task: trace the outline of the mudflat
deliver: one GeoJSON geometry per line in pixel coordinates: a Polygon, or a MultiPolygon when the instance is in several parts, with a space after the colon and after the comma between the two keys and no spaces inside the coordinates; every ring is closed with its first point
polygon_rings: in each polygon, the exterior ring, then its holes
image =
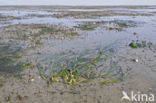
{"type": "Polygon", "coordinates": [[[156,100],[149,101],[151,94],[156,95],[156,15],[156,6],[1,6],[0,9],[0,103],[123,103],[130,103],[137,102],[134,100],[128,100],[126,99],[122,100],[123,92],[127,93],[130,98],[132,92],[137,93],[136,100],[140,102],[146,102],[155,103],[156,100]],[[141,99],[137,98],[142,94],[147,94],[148,97],[141,99]]]}

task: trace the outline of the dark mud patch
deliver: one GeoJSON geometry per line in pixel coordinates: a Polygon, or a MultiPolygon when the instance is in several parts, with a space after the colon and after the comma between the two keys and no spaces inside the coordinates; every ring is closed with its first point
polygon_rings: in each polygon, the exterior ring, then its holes
{"type": "Polygon", "coordinates": [[[23,63],[18,62],[19,57],[20,59],[19,53],[21,50],[21,48],[19,47],[17,47],[13,45],[0,45],[0,74],[2,75],[11,74],[15,74],[21,71],[22,71],[23,67],[23,63]]]}

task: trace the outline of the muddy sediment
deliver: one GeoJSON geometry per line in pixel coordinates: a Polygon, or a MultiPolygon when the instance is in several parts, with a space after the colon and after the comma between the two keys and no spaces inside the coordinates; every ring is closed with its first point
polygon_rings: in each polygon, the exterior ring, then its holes
{"type": "MultiPolygon", "coordinates": [[[[155,11],[155,6],[148,7],[144,6],[140,7],[139,6],[133,7],[28,7],[0,7],[3,8],[0,12],[0,61],[0,103],[52,103],[117,103],[121,103],[122,91],[124,91],[129,94],[133,91],[137,93],[139,92],[148,94],[152,93],[156,96],[156,78],[155,74],[156,70],[156,42],[154,38],[156,38],[155,31],[156,23],[154,9],[155,11]],[[14,10],[11,14],[9,11],[14,10]]],[[[130,102],[125,100],[126,103],[130,102]]]]}

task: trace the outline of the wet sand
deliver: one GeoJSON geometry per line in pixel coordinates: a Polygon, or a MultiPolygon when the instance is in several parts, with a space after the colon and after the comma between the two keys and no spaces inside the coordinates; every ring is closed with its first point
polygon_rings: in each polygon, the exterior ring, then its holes
{"type": "MultiPolygon", "coordinates": [[[[136,102],[127,100],[121,101],[122,95],[123,97],[122,91],[124,91],[130,95],[131,91],[156,95],[156,41],[156,34],[155,36],[156,28],[156,6],[144,6],[114,7],[48,7],[44,7],[0,7],[0,103],[131,103],[136,102]],[[67,84],[58,76],[58,82],[54,82],[48,79],[44,80],[38,69],[37,65],[41,64],[45,73],[48,75],[48,69],[51,61],[58,56],[64,56],[66,60],[72,61],[74,56],[82,53],[86,57],[93,57],[98,48],[103,48],[101,53],[105,56],[110,55],[106,60],[98,64],[89,71],[97,73],[100,75],[111,68],[115,70],[106,76],[99,76],[85,82],[77,82],[71,85],[67,84]],[[132,48],[128,45],[132,41],[149,42],[153,45],[141,48],[132,48]],[[108,83],[102,83],[103,80],[116,79],[123,74],[125,74],[120,81],[108,83]],[[115,65],[112,63],[118,63],[115,65]]],[[[92,78],[89,74],[95,74],[88,72],[88,77],[92,78]]],[[[61,64],[65,62],[59,61],[57,62],[61,64]]],[[[156,103],[154,101],[149,103],[156,103]]],[[[147,101],[142,103],[148,103],[147,101]]]]}

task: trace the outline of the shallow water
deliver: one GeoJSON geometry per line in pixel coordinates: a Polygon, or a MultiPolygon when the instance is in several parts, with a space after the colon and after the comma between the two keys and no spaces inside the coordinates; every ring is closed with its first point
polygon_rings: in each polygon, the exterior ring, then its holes
{"type": "Polygon", "coordinates": [[[28,10],[7,10],[3,9],[5,10],[0,10],[0,14],[4,15],[5,16],[10,16],[23,17],[27,15],[34,14],[35,14],[38,15],[36,14],[41,15],[49,15],[56,14],[56,12],[52,12],[42,11],[28,10]]]}
{"type": "MultiPolygon", "coordinates": [[[[101,45],[102,46],[106,46],[110,44],[118,41],[122,42],[123,41],[131,41],[132,39],[136,39],[136,38],[133,34],[135,31],[139,37],[139,39],[144,40],[150,41],[154,43],[156,43],[155,37],[156,38],[155,32],[156,20],[156,15],[152,16],[128,16],[124,15],[118,16],[107,16],[92,18],[85,18],[87,19],[68,17],[61,18],[49,17],[45,15],[52,15],[58,13],[60,13],[56,7],[56,10],[52,8],[52,11],[48,12],[45,10],[39,11],[41,10],[37,10],[37,8],[33,9],[19,9],[14,8],[14,10],[10,10],[7,8],[3,8],[0,12],[2,15],[11,16],[17,16],[22,18],[20,19],[16,19],[8,20],[6,21],[10,23],[9,24],[5,23],[6,24],[1,24],[1,27],[10,25],[23,24],[28,24],[26,25],[33,24],[41,24],[56,25],[60,25],[64,27],[67,27],[72,28],[77,25],[81,24],[85,22],[102,22],[117,21],[123,23],[133,22],[136,23],[136,27],[130,27],[126,28],[125,27],[123,31],[106,30],[102,25],[98,27],[94,30],[86,31],[82,31],[78,30],[80,37],[74,37],[74,39],[70,40],[64,36],[64,40],[52,40],[50,39],[46,40],[42,40],[43,44],[44,45],[42,50],[40,50],[48,55],[44,57],[46,58],[50,55],[59,52],[63,52],[72,50],[76,51],[80,51],[84,49],[91,49],[101,45]],[[23,18],[25,16],[29,14],[34,14],[39,15],[41,14],[46,16],[44,17],[38,17],[34,16],[23,18]],[[49,51],[53,51],[54,52],[49,52],[49,51]]],[[[95,10],[99,11],[106,10],[104,11],[114,10],[118,12],[125,12],[125,10],[131,12],[137,11],[138,12],[142,12],[142,10],[145,14],[151,12],[155,12],[155,9],[152,9],[149,7],[145,9],[141,9],[125,8],[124,9],[119,7],[119,8],[92,9],[76,9],[78,8],[73,9],[67,8],[63,10],[66,11],[95,11],[95,10]]],[[[105,26],[110,26],[110,24],[106,24],[105,26]]],[[[25,45],[29,45],[24,43],[23,46],[25,45]]],[[[60,11],[63,9],[59,9],[60,11]]]]}
{"type": "MultiPolygon", "coordinates": [[[[128,16],[124,15],[127,11],[130,12],[142,12],[146,14],[156,11],[156,10],[153,6],[152,8],[149,7],[141,9],[137,8],[125,8],[119,7],[115,8],[93,9],[82,9],[72,8],[74,9],[68,8],[64,9],[54,9],[56,8],[50,9],[35,8],[25,9],[24,8],[20,9],[15,7],[11,8],[4,7],[6,8],[1,7],[0,14],[7,17],[6,18],[2,18],[0,19],[5,19],[7,21],[1,21],[2,23],[0,24],[1,28],[6,27],[10,25],[14,26],[15,25],[19,25],[25,24],[27,25],[32,24],[36,24],[57,25],[61,25],[62,27],[73,28],[78,25],[82,24],[86,22],[108,22],[108,23],[98,26],[93,30],[84,31],[82,30],[76,30],[80,35],[81,36],[73,37],[73,39],[69,39],[67,35],[67,37],[63,37],[63,40],[52,39],[54,40],[49,39],[41,40],[43,43],[43,49],[39,50],[48,55],[43,57],[46,58],[50,55],[59,52],[63,52],[72,50],[75,51],[80,51],[84,49],[91,49],[101,45],[102,46],[106,46],[113,43],[118,42],[116,41],[125,42],[123,41],[129,42],[134,39],[136,39],[136,36],[132,35],[135,31],[140,40],[144,40],[149,41],[156,43],[155,26],[156,28],[156,15],[150,16],[132,16],[134,15],[128,16]],[[106,16],[91,18],[83,18],[65,17],[61,18],[49,17],[48,15],[52,16],[54,14],[60,13],[61,10],[66,12],[71,11],[81,11],[85,12],[90,11],[106,11],[113,10],[117,12],[123,13],[123,15],[119,16],[106,16]],[[116,25],[114,21],[116,21],[119,23],[131,23],[131,22],[136,24],[136,26],[132,27],[122,27],[123,30],[119,31],[113,30],[107,30],[106,27],[111,27],[116,25]],[[44,17],[28,16],[29,14],[44,15],[44,17]],[[20,19],[12,18],[14,19],[10,19],[6,16],[16,16],[20,17],[20,19]],[[45,11],[47,10],[53,10],[51,11],[45,11]],[[109,22],[113,22],[110,25],[109,22]],[[9,10],[12,9],[14,10],[9,10]]],[[[30,44],[22,41],[18,43],[25,48],[30,44]]],[[[9,41],[6,38],[5,42],[9,41]]],[[[16,31],[20,30],[20,28],[18,28],[16,31]]]]}

